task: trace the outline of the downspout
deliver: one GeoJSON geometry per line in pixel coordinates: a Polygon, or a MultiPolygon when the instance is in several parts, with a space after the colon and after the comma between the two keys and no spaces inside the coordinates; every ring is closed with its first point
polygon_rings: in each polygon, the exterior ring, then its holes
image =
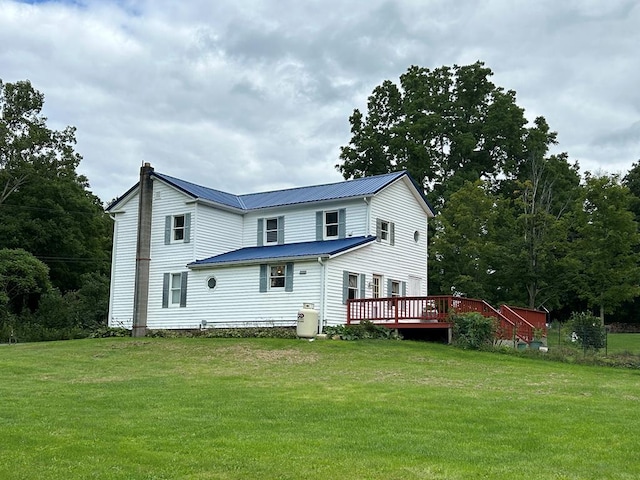
{"type": "Polygon", "coordinates": [[[429,268],[429,247],[428,226],[428,215],[425,221],[425,240],[426,262],[426,269],[425,273],[426,285],[426,294],[428,297],[429,291],[429,274],[428,276],[429,268]]]}
{"type": "Polygon", "coordinates": [[[320,300],[319,317],[318,333],[322,333],[325,322],[325,293],[326,275],[326,271],[325,264],[320,256],[317,260],[321,267],[321,272],[320,279],[321,277],[320,300]]]}
{"type": "Polygon", "coordinates": [[[366,236],[370,236],[370,203],[368,198],[367,197],[363,197],[363,199],[367,206],[366,211],[366,230],[365,234],[366,236]]]}
{"type": "Polygon", "coordinates": [[[140,170],[139,198],[135,276],[132,337],[145,337],[147,326],[149,284],[150,249],[151,239],[152,204],[153,196],[153,183],[151,176],[154,170],[149,163],[144,163],[140,170]]]}

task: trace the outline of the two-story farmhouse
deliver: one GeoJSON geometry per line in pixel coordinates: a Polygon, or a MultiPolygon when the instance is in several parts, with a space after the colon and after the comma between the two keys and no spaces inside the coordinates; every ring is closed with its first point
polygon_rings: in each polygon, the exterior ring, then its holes
{"type": "Polygon", "coordinates": [[[420,190],[405,171],[330,184],[243,195],[235,195],[208,188],[156,172],[147,164],[141,168],[141,181],[107,208],[115,222],[110,300],[109,325],[135,329],[182,329],[253,326],[295,325],[298,311],[304,303],[311,303],[319,313],[319,327],[346,323],[346,299],[400,296],[423,296],[427,294],[427,220],[434,212],[420,190]]]}

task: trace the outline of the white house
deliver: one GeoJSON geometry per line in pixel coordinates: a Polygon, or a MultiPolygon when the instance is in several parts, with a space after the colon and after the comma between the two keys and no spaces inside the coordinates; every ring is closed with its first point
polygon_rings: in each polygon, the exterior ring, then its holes
{"type": "Polygon", "coordinates": [[[298,312],[304,303],[311,303],[319,313],[319,327],[346,323],[346,299],[397,296],[423,296],[427,294],[427,219],[435,214],[420,189],[405,171],[335,183],[236,196],[156,172],[147,164],[141,168],[141,181],[107,208],[115,223],[110,299],[109,326],[138,329],[188,329],[221,327],[295,325],[298,312]]]}

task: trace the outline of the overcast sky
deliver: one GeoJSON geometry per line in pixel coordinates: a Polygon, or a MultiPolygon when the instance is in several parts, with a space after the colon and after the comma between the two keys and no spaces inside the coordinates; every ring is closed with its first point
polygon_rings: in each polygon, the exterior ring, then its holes
{"type": "Polygon", "coordinates": [[[559,151],[564,151],[585,170],[624,174],[640,156],[640,0],[405,0],[398,1],[202,0],[72,0],[28,1],[0,0],[0,78],[6,82],[28,79],[45,95],[45,112],[49,126],[60,130],[69,124],[77,127],[78,151],[84,158],[78,170],[89,178],[92,191],[105,201],[121,195],[137,181],[141,162],[150,162],[157,171],[236,194],[342,180],[335,168],[341,147],[351,139],[348,119],[354,108],[364,109],[371,91],[385,80],[397,81],[411,64],[429,68],[482,61],[494,71],[494,84],[517,91],[517,104],[525,109],[529,121],[542,114],[559,137],[559,151]]]}

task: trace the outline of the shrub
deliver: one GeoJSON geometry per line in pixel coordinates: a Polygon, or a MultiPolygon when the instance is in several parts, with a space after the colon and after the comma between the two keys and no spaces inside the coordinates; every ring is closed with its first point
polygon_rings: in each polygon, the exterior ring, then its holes
{"type": "Polygon", "coordinates": [[[477,312],[467,312],[469,313],[452,314],[451,319],[453,326],[453,337],[452,341],[455,346],[467,349],[478,349],[492,345],[496,335],[498,323],[496,317],[485,317],[477,312]]]}
{"type": "Polygon", "coordinates": [[[131,331],[127,329],[123,328],[117,328],[104,326],[94,329],[89,336],[89,338],[99,338],[122,337],[127,337],[131,336],[131,331]]]}
{"type": "Polygon", "coordinates": [[[358,324],[349,325],[326,326],[322,331],[330,337],[338,337],[343,340],[379,339],[394,340],[402,339],[402,337],[397,330],[391,329],[377,325],[369,321],[365,321],[358,324]]]}

